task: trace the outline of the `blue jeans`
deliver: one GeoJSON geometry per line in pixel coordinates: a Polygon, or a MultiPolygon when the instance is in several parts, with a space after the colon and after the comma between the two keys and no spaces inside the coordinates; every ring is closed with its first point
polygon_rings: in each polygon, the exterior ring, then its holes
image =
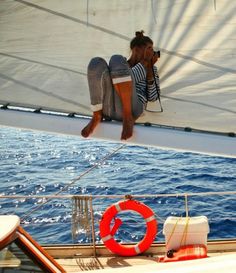
{"type": "Polygon", "coordinates": [[[108,65],[104,59],[99,57],[96,57],[91,60],[88,66],[88,82],[90,94],[91,106],[92,112],[102,110],[104,116],[116,120],[122,120],[122,104],[120,98],[116,92],[112,83],[112,79],[119,78],[125,78],[130,77],[133,83],[131,104],[133,117],[136,119],[142,114],[143,110],[143,105],[138,98],[135,88],[135,83],[132,77],[131,70],[126,60],[123,56],[119,55],[113,55],[110,60],[108,65]]]}

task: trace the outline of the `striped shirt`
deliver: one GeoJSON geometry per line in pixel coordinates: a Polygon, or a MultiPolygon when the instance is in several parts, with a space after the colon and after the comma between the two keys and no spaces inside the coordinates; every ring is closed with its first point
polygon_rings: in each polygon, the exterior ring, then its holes
{"type": "Polygon", "coordinates": [[[156,83],[155,85],[155,80],[152,85],[148,84],[147,85],[146,74],[146,70],[142,64],[140,63],[137,64],[131,68],[132,73],[135,81],[136,91],[139,99],[142,103],[145,106],[148,101],[154,101],[158,99],[158,95],[160,92],[159,82],[159,78],[157,68],[158,67],[154,66],[153,65],[156,83]],[[156,86],[157,83],[157,88],[156,86]]]}

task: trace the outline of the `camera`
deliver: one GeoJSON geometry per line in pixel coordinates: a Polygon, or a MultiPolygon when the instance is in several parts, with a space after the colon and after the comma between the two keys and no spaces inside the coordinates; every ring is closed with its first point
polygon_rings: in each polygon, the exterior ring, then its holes
{"type": "Polygon", "coordinates": [[[154,51],[154,57],[156,55],[159,59],[161,54],[160,51],[154,51]]]}

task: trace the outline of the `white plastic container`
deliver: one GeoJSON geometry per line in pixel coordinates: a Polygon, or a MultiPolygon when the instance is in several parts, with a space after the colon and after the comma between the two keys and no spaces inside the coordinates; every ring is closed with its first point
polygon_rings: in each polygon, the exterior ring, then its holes
{"type": "Polygon", "coordinates": [[[166,251],[173,249],[177,250],[180,246],[192,244],[202,244],[207,245],[207,236],[209,232],[209,227],[208,220],[206,216],[189,217],[176,217],[170,216],[165,221],[163,229],[163,233],[165,236],[166,247],[166,251]]]}

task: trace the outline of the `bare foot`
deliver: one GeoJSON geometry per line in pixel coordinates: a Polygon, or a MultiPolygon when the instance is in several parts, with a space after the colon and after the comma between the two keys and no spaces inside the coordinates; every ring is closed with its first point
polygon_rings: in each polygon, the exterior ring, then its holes
{"type": "Polygon", "coordinates": [[[87,138],[94,130],[97,125],[101,122],[102,118],[102,111],[98,111],[93,113],[93,116],[90,122],[82,129],[81,134],[83,137],[87,138]]]}
{"type": "Polygon", "coordinates": [[[121,140],[125,140],[131,137],[132,137],[133,133],[134,119],[132,118],[128,118],[127,120],[127,118],[123,120],[123,128],[121,136],[121,140]]]}

